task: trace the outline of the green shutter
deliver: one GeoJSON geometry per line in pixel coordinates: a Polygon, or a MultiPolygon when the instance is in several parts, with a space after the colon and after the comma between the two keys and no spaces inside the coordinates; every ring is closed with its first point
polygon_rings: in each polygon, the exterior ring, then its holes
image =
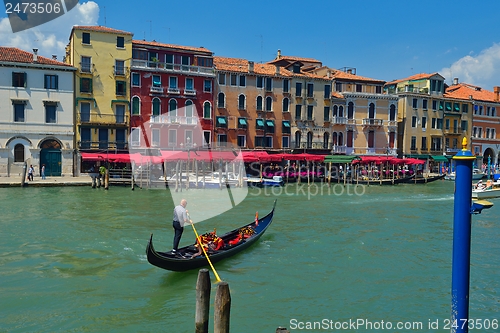
{"type": "Polygon", "coordinates": [[[26,89],[27,85],[27,73],[26,72],[22,73],[24,74],[24,86],[26,89]]]}

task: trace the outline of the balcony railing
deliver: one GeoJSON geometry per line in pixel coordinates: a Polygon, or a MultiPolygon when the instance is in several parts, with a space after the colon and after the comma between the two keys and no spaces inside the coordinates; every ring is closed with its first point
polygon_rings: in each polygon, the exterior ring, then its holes
{"type": "Polygon", "coordinates": [[[161,87],[151,86],[150,88],[150,92],[155,93],[163,93],[164,89],[165,88],[161,87]]]}
{"type": "Polygon", "coordinates": [[[91,73],[91,65],[89,64],[82,64],[80,68],[80,72],[83,73],[91,73]]]}
{"type": "Polygon", "coordinates": [[[346,152],[346,147],[345,145],[339,146],[341,145],[333,145],[332,147],[332,151],[335,155],[335,153],[341,154],[345,154],[346,152]]]}
{"type": "Polygon", "coordinates": [[[388,121],[387,122],[387,126],[397,126],[397,121],[390,120],[388,121]]]}
{"type": "Polygon", "coordinates": [[[333,116],[332,119],[332,124],[336,125],[340,125],[347,124],[347,119],[348,118],[344,117],[333,116]]]}
{"type": "Polygon", "coordinates": [[[362,120],[362,125],[367,126],[382,126],[383,122],[383,120],[381,119],[369,118],[365,118],[363,119],[362,120]]]}
{"type": "Polygon", "coordinates": [[[185,89],[184,91],[184,95],[195,96],[196,94],[196,90],[191,90],[185,89]]]}
{"type": "Polygon", "coordinates": [[[198,117],[194,117],[176,116],[160,115],[162,116],[151,116],[150,121],[152,122],[150,123],[167,124],[171,124],[190,125],[196,125],[198,122],[198,117]]]}
{"type": "Polygon", "coordinates": [[[186,65],[166,63],[160,62],[153,62],[144,60],[132,59],[132,67],[137,68],[154,68],[165,71],[170,72],[176,72],[195,73],[207,75],[215,75],[214,69],[210,67],[206,67],[186,65]]]}
{"type": "Polygon", "coordinates": [[[77,113],[77,122],[81,124],[118,124],[129,125],[129,114],[109,114],[87,113],[77,113]]]}
{"type": "Polygon", "coordinates": [[[451,128],[449,129],[443,129],[443,133],[446,134],[454,135],[458,135],[462,134],[462,129],[460,128],[451,128]]]}
{"type": "Polygon", "coordinates": [[[78,141],[77,145],[79,149],[86,149],[111,150],[115,150],[119,149],[122,150],[128,150],[128,144],[127,142],[105,141],[78,141]]]}
{"type": "Polygon", "coordinates": [[[180,90],[177,88],[168,88],[167,91],[170,94],[180,94],[180,90]]]}

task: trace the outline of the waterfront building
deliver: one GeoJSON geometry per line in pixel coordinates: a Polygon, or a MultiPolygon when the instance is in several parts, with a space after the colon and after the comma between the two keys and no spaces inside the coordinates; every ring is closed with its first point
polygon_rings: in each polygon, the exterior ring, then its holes
{"type": "Polygon", "coordinates": [[[130,61],[132,54],[132,33],[101,26],[73,26],[66,50],[65,62],[76,67],[75,84],[75,146],[78,150],[86,152],[101,152],[110,154],[128,151],[130,89],[130,61]]]}
{"type": "Polygon", "coordinates": [[[56,55],[51,59],[39,56],[37,49],[33,49],[33,54],[13,47],[0,47],[0,98],[2,111],[0,115],[0,176],[17,176],[22,174],[24,162],[29,166],[34,165],[36,175],[40,174],[41,167],[45,163],[45,176],[68,176],[73,175],[74,167],[73,123],[74,105],[73,95],[74,91],[73,76],[76,69],[69,65],[56,60],[56,55]]]}
{"type": "Polygon", "coordinates": [[[458,103],[453,98],[445,96],[445,78],[438,73],[427,74],[423,73],[386,83],[384,87],[385,93],[395,94],[399,97],[398,106],[398,153],[403,156],[443,162],[449,161],[443,155],[447,154],[447,149],[452,149],[454,143],[459,147],[459,137],[467,136],[470,120],[470,113],[467,108],[462,105],[467,103],[458,103]],[[444,145],[448,141],[448,146],[444,145]],[[453,139],[457,139],[456,143],[453,139]]]}
{"type": "Polygon", "coordinates": [[[213,52],[203,47],[193,47],[134,40],[132,44],[131,91],[131,149],[143,150],[152,147],[156,149],[176,149],[193,147],[210,147],[213,140],[214,111],[213,111],[215,74],[213,66],[213,52]]]}
{"type": "Polygon", "coordinates": [[[268,64],[256,63],[243,59],[220,57],[214,57],[217,79],[216,94],[215,139],[217,147],[229,144],[245,149],[254,149],[281,150],[290,148],[292,128],[291,105],[292,101],[291,94],[291,72],[278,66],[268,64]]]}
{"type": "Polygon", "coordinates": [[[286,70],[290,73],[288,90],[290,91],[289,95],[291,118],[291,137],[290,148],[308,152],[329,153],[331,145],[330,117],[331,111],[331,98],[332,94],[331,85],[331,79],[315,74],[314,70],[318,68],[322,67],[322,63],[315,59],[289,56],[282,55],[280,50],[278,50],[277,57],[273,60],[267,63],[276,66],[276,71],[279,72],[286,70]]]}
{"type": "Polygon", "coordinates": [[[446,89],[446,96],[455,99],[458,104],[461,104],[462,109],[466,108],[463,112],[468,114],[472,121],[472,126],[470,120],[468,123],[468,133],[467,137],[471,137],[471,149],[474,154],[480,158],[479,164],[488,165],[488,161],[492,165],[498,164],[498,160],[500,148],[500,116],[498,112],[500,109],[500,87],[497,86],[493,87],[493,91],[489,91],[480,87],[464,83],[459,83],[458,79],[454,79],[453,85],[446,89]]]}

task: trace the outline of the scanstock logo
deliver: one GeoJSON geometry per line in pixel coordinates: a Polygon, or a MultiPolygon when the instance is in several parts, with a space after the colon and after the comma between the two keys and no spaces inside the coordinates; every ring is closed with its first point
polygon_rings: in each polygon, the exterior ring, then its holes
{"type": "Polygon", "coordinates": [[[156,116],[152,115],[149,121],[142,123],[135,123],[131,120],[131,132],[128,139],[130,157],[133,162],[133,171],[136,181],[145,177],[156,181],[167,180],[168,186],[164,187],[176,206],[183,198],[188,201],[188,210],[193,222],[197,223],[217,216],[233,208],[242,202],[248,194],[247,184],[243,179],[245,172],[243,157],[240,149],[227,143],[219,144],[212,141],[210,128],[214,128],[206,119],[200,120],[193,104],[187,107],[181,108],[156,116]],[[204,131],[202,126],[204,122],[208,128],[204,131]]]}
{"type": "Polygon", "coordinates": [[[8,15],[11,27],[14,33],[35,27],[50,21],[63,15],[71,10],[78,4],[78,0],[39,0],[31,2],[27,0],[14,1],[4,0],[7,15],[8,15]]]}

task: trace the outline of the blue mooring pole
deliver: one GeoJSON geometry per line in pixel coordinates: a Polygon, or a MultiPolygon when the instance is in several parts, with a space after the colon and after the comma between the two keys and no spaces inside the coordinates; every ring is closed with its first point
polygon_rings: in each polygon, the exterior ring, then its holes
{"type": "Polygon", "coordinates": [[[465,137],[462,143],[463,149],[453,157],[456,163],[456,172],[454,202],[453,248],[452,271],[452,305],[451,309],[452,329],[453,333],[468,333],[470,266],[471,222],[472,188],[472,170],[475,157],[467,148],[467,141],[465,137]]]}

